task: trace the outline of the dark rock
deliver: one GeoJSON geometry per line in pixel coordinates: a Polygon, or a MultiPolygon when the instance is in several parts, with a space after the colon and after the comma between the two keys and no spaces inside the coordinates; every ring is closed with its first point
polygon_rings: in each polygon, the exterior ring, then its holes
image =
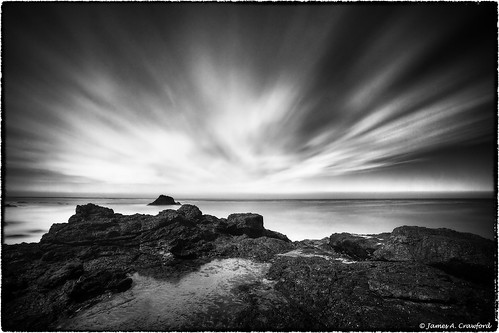
{"type": "Polygon", "coordinates": [[[421,227],[403,226],[394,229],[386,243],[374,252],[374,258],[378,260],[397,261],[415,261],[441,268],[456,275],[466,277],[472,280],[492,279],[495,271],[495,264],[494,260],[495,246],[493,241],[481,237],[473,234],[457,232],[449,229],[433,229],[421,227]]]}
{"type": "Polygon", "coordinates": [[[297,308],[303,313],[302,318],[312,317],[323,330],[416,330],[420,323],[483,322],[493,322],[493,297],[488,290],[452,277],[437,269],[419,264],[409,263],[372,262],[366,261],[348,264],[316,257],[301,257],[277,256],[267,276],[275,282],[275,289],[283,295],[293,307],[297,308]]]}
{"type": "Polygon", "coordinates": [[[420,264],[409,264],[405,263],[395,264],[384,263],[373,266],[368,275],[368,284],[370,290],[376,292],[379,296],[390,299],[399,299],[417,302],[444,303],[454,303],[462,301],[466,296],[462,291],[466,289],[467,284],[432,267],[420,264]]]}
{"type": "Polygon", "coordinates": [[[16,275],[12,274],[5,275],[5,272],[2,281],[2,300],[7,302],[19,297],[19,295],[26,291],[29,286],[28,281],[25,279],[16,275]]]}
{"type": "Polygon", "coordinates": [[[205,214],[203,215],[202,215],[198,222],[199,223],[206,225],[210,225],[216,228],[220,223],[222,219],[218,219],[217,217],[211,215],[207,215],[205,214]]]}
{"type": "Polygon", "coordinates": [[[264,233],[263,220],[262,216],[258,214],[248,213],[240,213],[238,214],[232,214],[228,216],[227,221],[227,233],[234,235],[241,235],[245,234],[252,238],[261,237],[264,233]]]}
{"type": "Polygon", "coordinates": [[[183,215],[184,216],[189,220],[195,220],[199,219],[202,215],[202,213],[197,206],[192,205],[188,204],[184,204],[178,209],[177,210],[178,213],[183,215]]]}
{"type": "Polygon", "coordinates": [[[131,279],[128,279],[125,272],[116,271],[114,272],[107,270],[100,271],[95,271],[82,276],[82,278],[77,281],[70,293],[70,297],[79,302],[80,302],[103,293],[106,291],[123,291],[128,289],[131,285],[131,279]]]}
{"type": "Polygon", "coordinates": [[[121,292],[128,290],[132,285],[133,281],[132,278],[128,277],[126,277],[117,283],[114,287],[116,291],[121,292]]]}
{"type": "Polygon", "coordinates": [[[76,214],[72,217],[73,219],[70,218],[69,222],[91,221],[95,221],[96,218],[101,217],[105,218],[107,217],[111,217],[114,215],[114,211],[112,209],[104,207],[89,203],[85,205],[76,205],[76,214]]]}
{"type": "Polygon", "coordinates": [[[356,260],[363,260],[370,259],[375,251],[382,246],[390,234],[370,235],[354,235],[347,233],[337,233],[331,235],[330,238],[329,245],[336,251],[340,253],[345,254],[356,260]]]}
{"type": "Polygon", "coordinates": [[[13,208],[14,207],[18,207],[16,205],[10,204],[5,204],[4,207],[9,207],[13,208]]]}
{"type": "Polygon", "coordinates": [[[278,239],[287,242],[291,242],[286,235],[283,234],[275,231],[265,229],[263,235],[267,237],[272,238],[278,239]]]}
{"type": "Polygon", "coordinates": [[[238,313],[235,322],[239,324],[233,330],[240,331],[326,331],[326,328],[312,316],[310,316],[292,303],[281,293],[275,290],[272,285],[265,283],[257,283],[250,285],[242,285],[236,290],[246,305],[244,309],[238,313]]]}
{"type": "Polygon", "coordinates": [[[291,242],[269,237],[250,238],[245,235],[240,236],[228,239],[220,237],[214,243],[216,253],[224,257],[238,257],[254,259],[260,261],[267,261],[274,257],[277,254],[287,252],[295,248],[291,242]]]}
{"type": "Polygon", "coordinates": [[[53,288],[64,283],[70,279],[75,279],[82,275],[84,271],[83,266],[81,262],[69,262],[62,267],[58,269],[54,270],[50,270],[39,279],[39,285],[45,288],[53,288]]]}
{"type": "Polygon", "coordinates": [[[296,246],[300,247],[301,248],[312,248],[328,252],[332,252],[332,248],[329,243],[330,242],[330,238],[329,237],[325,237],[325,238],[317,240],[305,239],[306,240],[297,241],[295,242],[296,246]]]}
{"type": "Polygon", "coordinates": [[[161,195],[156,199],[156,200],[151,203],[147,204],[150,205],[179,205],[180,203],[175,202],[173,198],[169,196],[161,195]]]}

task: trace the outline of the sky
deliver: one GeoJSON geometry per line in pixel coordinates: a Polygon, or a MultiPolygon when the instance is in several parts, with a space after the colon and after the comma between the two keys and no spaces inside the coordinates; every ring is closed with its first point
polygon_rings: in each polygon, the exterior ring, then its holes
{"type": "Polygon", "coordinates": [[[368,4],[354,3],[293,4],[191,3],[53,3],[19,2],[2,4],[2,103],[2,122],[4,186],[7,195],[85,195],[154,196],[162,194],[180,197],[303,196],[312,195],[325,196],[346,193],[441,193],[492,191],[496,189],[497,3],[415,3],[368,4]]]}

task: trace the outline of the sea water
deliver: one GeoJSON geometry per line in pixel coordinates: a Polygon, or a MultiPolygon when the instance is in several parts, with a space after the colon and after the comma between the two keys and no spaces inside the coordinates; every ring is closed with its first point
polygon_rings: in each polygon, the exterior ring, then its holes
{"type": "MultiPolygon", "coordinates": [[[[457,231],[473,233],[491,239],[495,237],[496,209],[494,200],[480,199],[387,199],[366,200],[364,199],[332,200],[205,200],[177,199],[183,203],[193,204],[199,207],[203,213],[226,218],[229,214],[251,212],[263,215],[265,228],[286,234],[291,240],[320,239],[335,233],[344,232],[360,234],[371,234],[391,231],[396,227],[404,225],[420,226],[434,228],[449,228],[457,231]]],[[[68,218],[74,214],[76,205],[92,203],[111,208],[117,213],[126,215],[138,213],[155,215],[163,209],[176,209],[181,206],[146,206],[155,199],[130,198],[7,198],[4,203],[13,205],[17,207],[2,207],[3,218],[2,225],[4,243],[9,244],[25,242],[38,242],[43,234],[47,232],[52,224],[67,222],[68,218]]]]}

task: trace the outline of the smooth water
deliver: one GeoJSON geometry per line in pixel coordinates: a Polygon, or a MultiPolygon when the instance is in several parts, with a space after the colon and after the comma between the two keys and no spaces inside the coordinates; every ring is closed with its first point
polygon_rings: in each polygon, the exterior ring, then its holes
{"type": "MultiPolygon", "coordinates": [[[[200,208],[203,213],[225,218],[232,213],[254,212],[263,215],[265,228],[286,234],[291,240],[314,239],[321,239],[333,233],[342,232],[365,234],[388,232],[399,226],[410,225],[437,228],[448,228],[463,232],[469,232],[493,239],[496,233],[495,228],[497,213],[494,200],[438,199],[429,199],[325,200],[252,200],[246,201],[177,199],[182,203],[194,204],[200,208]]],[[[137,213],[154,215],[165,209],[176,209],[181,206],[147,206],[154,198],[144,199],[85,198],[9,198],[4,202],[18,207],[3,207],[3,242],[9,244],[25,242],[38,242],[43,234],[47,232],[52,224],[66,222],[70,216],[74,214],[76,205],[80,204],[92,203],[111,208],[117,213],[128,215],[137,213]]]]}
{"type": "Polygon", "coordinates": [[[239,285],[265,282],[264,277],[270,265],[266,263],[257,263],[248,259],[230,258],[228,259],[216,259],[200,267],[197,271],[189,273],[176,282],[155,279],[135,273],[132,277],[134,282],[132,288],[122,293],[118,293],[103,301],[89,308],[82,311],[62,324],[58,329],[73,331],[131,331],[198,330],[206,327],[217,330],[222,330],[226,327],[234,326],[234,322],[228,323],[226,318],[236,318],[236,314],[245,307],[245,303],[234,290],[239,285]]]}

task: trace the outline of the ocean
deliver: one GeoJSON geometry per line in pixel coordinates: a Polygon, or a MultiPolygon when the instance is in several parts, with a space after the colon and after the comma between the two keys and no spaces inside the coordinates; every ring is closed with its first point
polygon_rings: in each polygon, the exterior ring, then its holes
{"type": "MultiPolygon", "coordinates": [[[[182,203],[194,204],[200,208],[203,213],[226,218],[229,214],[251,212],[263,215],[265,228],[286,234],[291,240],[316,239],[327,237],[333,233],[346,232],[360,234],[371,234],[391,231],[397,226],[408,225],[436,228],[448,228],[463,232],[469,232],[491,239],[495,238],[496,214],[495,199],[384,199],[368,200],[364,199],[298,200],[204,200],[176,199],[182,203]]],[[[37,198],[6,198],[5,203],[16,207],[3,207],[3,243],[10,244],[25,242],[38,242],[49,229],[52,224],[66,222],[70,216],[74,214],[76,205],[92,203],[111,208],[117,213],[128,215],[137,213],[154,215],[165,209],[176,209],[181,206],[147,206],[154,198],[147,199],[139,198],[37,198]]]]}

